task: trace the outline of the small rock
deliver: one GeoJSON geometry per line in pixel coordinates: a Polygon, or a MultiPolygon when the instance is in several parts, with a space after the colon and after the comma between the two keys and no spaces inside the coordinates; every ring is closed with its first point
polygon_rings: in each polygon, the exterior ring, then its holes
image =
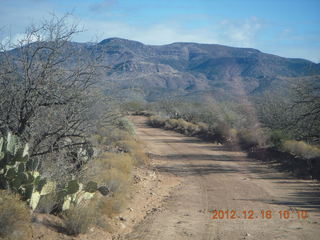
{"type": "Polygon", "coordinates": [[[250,237],[251,235],[252,234],[246,233],[246,236],[250,237]]]}
{"type": "Polygon", "coordinates": [[[133,208],[128,208],[128,210],[132,212],[133,210],[133,208]]]}
{"type": "Polygon", "coordinates": [[[126,219],[125,218],[120,216],[119,219],[121,221],[126,221],[126,219]]]}
{"type": "Polygon", "coordinates": [[[138,183],[141,182],[141,178],[139,176],[135,175],[134,174],[133,179],[134,183],[138,183]]]}
{"type": "Polygon", "coordinates": [[[127,228],[125,227],[127,226],[122,223],[120,223],[120,228],[122,229],[127,228]]]}

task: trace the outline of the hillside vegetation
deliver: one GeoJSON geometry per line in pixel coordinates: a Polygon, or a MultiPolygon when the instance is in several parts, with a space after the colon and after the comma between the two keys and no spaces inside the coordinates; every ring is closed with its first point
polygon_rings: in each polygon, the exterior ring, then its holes
{"type": "Polygon", "coordinates": [[[106,96],[96,85],[96,79],[102,66],[94,59],[85,59],[80,50],[66,53],[72,38],[78,31],[77,26],[67,24],[67,16],[60,18],[55,17],[38,25],[33,25],[28,28],[24,39],[18,43],[6,42],[1,44],[0,65],[0,225],[0,239],[32,239],[31,216],[36,220],[39,213],[58,215],[59,223],[48,222],[65,234],[74,235],[85,233],[94,225],[106,226],[109,220],[121,211],[126,205],[131,188],[133,168],[147,164],[148,160],[135,137],[135,130],[132,123],[125,117],[119,106],[118,100],[106,96]]]}
{"type": "Polygon", "coordinates": [[[287,91],[286,96],[270,91],[259,97],[250,98],[250,101],[246,100],[235,102],[227,102],[201,103],[188,101],[182,98],[162,101],[150,104],[139,104],[135,102],[129,103],[125,106],[136,114],[149,116],[149,125],[175,131],[190,136],[196,136],[206,140],[228,145],[234,148],[240,148],[247,151],[249,156],[266,161],[277,161],[283,164],[284,168],[300,176],[319,178],[320,174],[320,118],[319,77],[315,78],[309,78],[295,79],[295,83],[287,91]]]}

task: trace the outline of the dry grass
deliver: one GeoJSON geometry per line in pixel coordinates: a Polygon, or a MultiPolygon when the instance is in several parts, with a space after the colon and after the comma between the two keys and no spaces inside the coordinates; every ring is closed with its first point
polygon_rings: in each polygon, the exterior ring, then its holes
{"type": "Polygon", "coordinates": [[[125,207],[127,200],[127,195],[130,189],[132,182],[132,177],[131,173],[133,168],[134,158],[128,153],[105,153],[98,158],[93,160],[88,166],[86,174],[88,179],[96,181],[100,185],[107,186],[111,193],[107,197],[103,197],[99,200],[98,207],[100,213],[110,216],[114,214],[118,213],[125,207]]]}
{"type": "Polygon", "coordinates": [[[7,191],[0,191],[0,239],[13,240],[26,240],[31,239],[31,229],[29,225],[31,218],[29,210],[26,208],[25,203],[20,200],[17,196],[12,194],[7,191]]]}
{"type": "Polygon", "coordinates": [[[64,227],[68,235],[75,235],[82,234],[88,232],[88,231],[90,227],[91,226],[97,222],[98,215],[98,211],[97,211],[95,202],[93,200],[90,204],[86,205],[79,205],[75,207],[73,207],[63,213],[63,219],[64,227]]]}
{"type": "Polygon", "coordinates": [[[134,165],[137,166],[149,165],[150,163],[149,159],[141,147],[140,147],[142,145],[139,145],[139,147],[135,149],[134,151],[130,153],[132,157],[134,165]]]}
{"type": "Polygon", "coordinates": [[[101,199],[98,204],[98,210],[101,214],[106,215],[110,217],[115,216],[113,215],[119,214],[122,210],[126,208],[128,200],[127,195],[125,192],[117,192],[112,195],[112,197],[108,197],[104,199],[101,199]]]}
{"type": "Polygon", "coordinates": [[[303,141],[287,140],[288,141],[284,141],[283,146],[282,145],[283,150],[290,153],[294,155],[305,159],[309,159],[316,158],[320,157],[320,148],[309,144],[303,141]]]}
{"type": "Polygon", "coordinates": [[[132,171],[134,166],[138,166],[148,164],[148,158],[141,147],[141,143],[134,138],[134,129],[131,123],[126,119],[122,119],[117,126],[110,128],[103,128],[99,133],[93,137],[94,146],[99,149],[102,153],[88,163],[83,177],[85,182],[91,180],[97,182],[99,186],[107,186],[110,191],[108,196],[99,198],[97,205],[98,211],[103,215],[111,216],[118,213],[126,206],[127,198],[132,182],[132,171]]]}
{"type": "Polygon", "coordinates": [[[119,129],[114,127],[109,127],[107,128],[102,128],[99,130],[99,134],[96,134],[91,137],[91,141],[94,146],[105,151],[107,150],[114,149],[118,143],[126,139],[131,139],[132,137],[129,133],[124,130],[119,129]]]}
{"type": "Polygon", "coordinates": [[[132,157],[132,159],[134,166],[139,166],[148,164],[148,158],[141,147],[142,144],[138,141],[134,139],[130,139],[118,142],[116,145],[118,146],[118,148],[127,153],[132,157]]]}

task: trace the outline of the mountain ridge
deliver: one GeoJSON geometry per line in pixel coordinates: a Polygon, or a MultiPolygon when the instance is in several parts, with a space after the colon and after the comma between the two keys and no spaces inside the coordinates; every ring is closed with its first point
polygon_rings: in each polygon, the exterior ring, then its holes
{"type": "Polygon", "coordinates": [[[243,96],[258,95],[270,89],[276,89],[280,86],[285,88],[291,82],[283,79],[320,75],[320,65],[301,58],[287,58],[262,52],[253,48],[246,48],[232,47],[216,44],[210,44],[186,42],[179,42],[163,45],[147,45],[140,42],[121,38],[109,38],[96,43],[84,43],[70,42],[64,51],[67,55],[72,51],[78,51],[86,59],[94,59],[99,56],[99,64],[109,68],[100,71],[100,76],[98,81],[107,94],[117,94],[123,98],[152,101],[173,96],[184,96],[201,95],[201,90],[205,95],[211,93],[213,98],[226,99],[236,99],[243,96]],[[111,91],[108,85],[110,82],[114,83],[111,91]]]}

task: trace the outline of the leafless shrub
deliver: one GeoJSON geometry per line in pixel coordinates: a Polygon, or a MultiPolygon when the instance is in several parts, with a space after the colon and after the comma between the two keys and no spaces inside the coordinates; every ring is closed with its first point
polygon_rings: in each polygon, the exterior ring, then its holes
{"type": "Polygon", "coordinates": [[[102,116],[106,117],[106,101],[102,101],[103,97],[95,86],[95,80],[98,75],[98,59],[85,58],[85,53],[89,54],[90,50],[78,46],[71,42],[73,36],[80,31],[76,24],[68,25],[68,15],[61,18],[54,16],[49,20],[45,21],[38,25],[31,25],[26,31],[24,37],[17,44],[10,42],[0,44],[0,133],[4,135],[6,131],[11,131],[30,144],[30,154],[32,158],[39,158],[45,167],[40,169],[48,177],[62,180],[62,177],[71,176],[91,157],[92,150],[87,138],[101,121],[102,116]]]}

